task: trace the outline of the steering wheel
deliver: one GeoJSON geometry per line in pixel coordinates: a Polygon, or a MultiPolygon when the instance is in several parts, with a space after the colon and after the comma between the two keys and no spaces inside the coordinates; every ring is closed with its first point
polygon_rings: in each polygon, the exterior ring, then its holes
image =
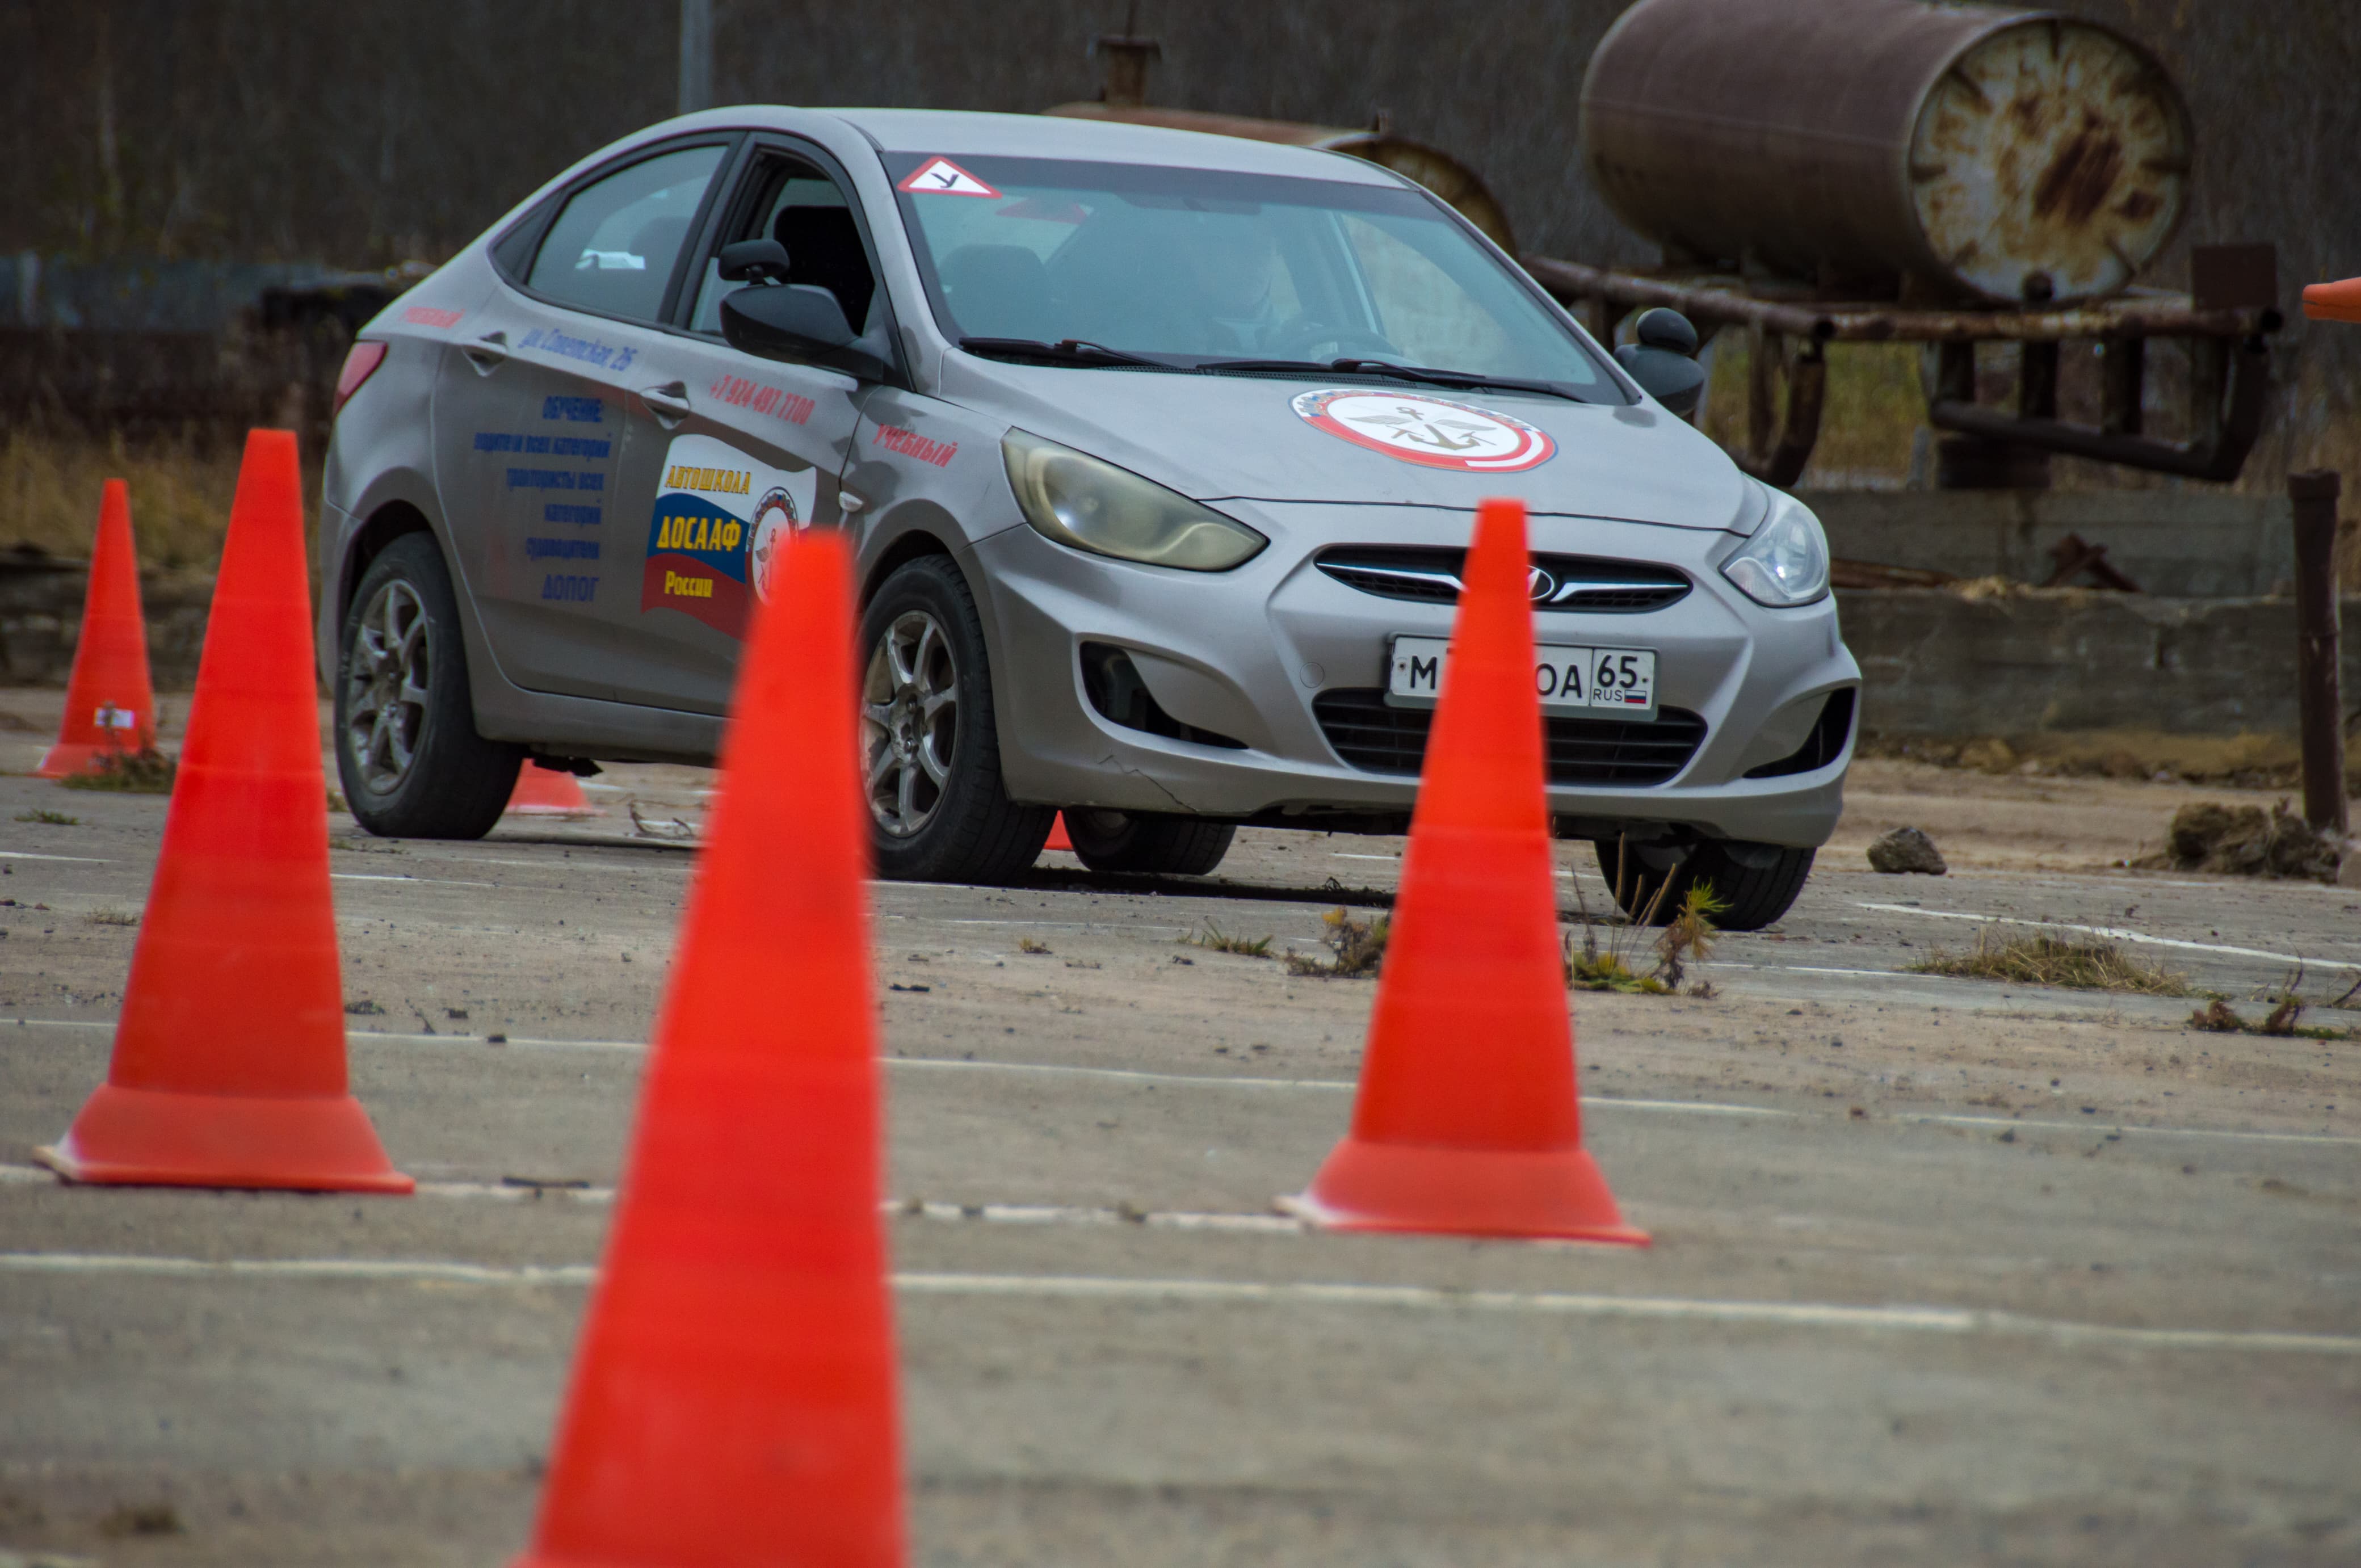
{"type": "Polygon", "coordinates": [[[1378,332],[1363,329],[1338,329],[1309,317],[1298,317],[1273,335],[1274,353],[1280,357],[1330,360],[1341,357],[1401,357],[1401,350],[1378,332]]]}

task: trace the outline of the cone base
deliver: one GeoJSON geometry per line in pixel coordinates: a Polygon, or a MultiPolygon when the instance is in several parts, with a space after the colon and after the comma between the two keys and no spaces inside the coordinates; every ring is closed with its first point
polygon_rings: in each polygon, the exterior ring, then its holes
{"type": "Polygon", "coordinates": [[[124,749],[99,744],[60,741],[52,745],[44,755],[35,771],[36,776],[55,779],[95,771],[95,763],[101,758],[124,749]]]}
{"type": "Polygon", "coordinates": [[[1650,1236],[1625,1223],[1607,1183],[1587,1152],[1578,1146],[1550,1150],[1480,1150],[1374,1142],[1348,1136],[1333,1151],[1304,1194],[1279,1201],[1283,1208],[1320,1228],[1345,1231],[1400,1232],[1576,1241],[1648,1246],[1650,1236]]]}
{"type": "Polygon", "coordinates": [[[364,1110],[353,1097],[261,1098],[126,1089],[109,1083],[96,1090],[58,1146],[35,1149],[37,1160],[76,1183],[344,1191],[409,1194],[414,1180],[392,1168],[364,1110]]]}

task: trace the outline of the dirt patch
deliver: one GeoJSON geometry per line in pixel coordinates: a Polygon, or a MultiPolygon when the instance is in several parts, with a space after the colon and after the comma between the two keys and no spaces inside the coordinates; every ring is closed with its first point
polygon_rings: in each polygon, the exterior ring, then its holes
{"type": "Polygon", "coordinates": [[[2280,801],[2267,814],[2257,806],[2232,807],[2208,802],[2191,803],[2174,814],[2164,850],[2136,863],[2143,868],[2334,882],[2341,852],[2334,835],[2316,830],[2280,801]]]}

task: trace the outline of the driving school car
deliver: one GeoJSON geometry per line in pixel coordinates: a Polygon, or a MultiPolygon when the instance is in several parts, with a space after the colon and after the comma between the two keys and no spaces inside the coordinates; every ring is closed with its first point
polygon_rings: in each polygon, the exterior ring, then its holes
{"type": "Polygon", "coordinates": [[[1784,912],[1838,817],[1860,673],[1840,641],[1820,527],[1800,504],[1748,478],[1669,407],[1696,395],[1695,334],[1671,312],[1642,318],[1639,343],[1610,355],[1450,207],[1386,170],[1340,155],[1156,128],[1016,115],[766,108],[718,110],[654,126],[564,172],[364,329],[342,376],[321,517],[320,656],[334,674],[337,759],[355,817],[379,834],[473,837],[496,821],[523,760],[588,773],[598,760],[711,761],[750,619],[801,531],[844,530],[859,552],[865,779],[877,865],[889,877],[998,880],[1030,864],[1061,807],[1078,854],[1099,870],[1205,873],[1242,824],[1398,833],[1413,804],[1477,500],[1512,494],[1530,506],[1531,581],[1553,809],[1562,832],[1592,839],[1626,907],[1668,917],[1689,884],[1711,887],[1740,928],[1784,912]]]}

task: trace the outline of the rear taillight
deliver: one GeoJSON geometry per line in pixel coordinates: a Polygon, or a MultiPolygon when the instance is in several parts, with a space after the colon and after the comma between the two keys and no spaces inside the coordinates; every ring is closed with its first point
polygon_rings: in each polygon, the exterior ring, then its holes
{"type": "Polygon", "coordinates": [[[330,414],[332,422],[350,399],[382,363],[388,352],[388,344],[375,341],[357,341],[352,345],[338,377],[330,414]]]}

